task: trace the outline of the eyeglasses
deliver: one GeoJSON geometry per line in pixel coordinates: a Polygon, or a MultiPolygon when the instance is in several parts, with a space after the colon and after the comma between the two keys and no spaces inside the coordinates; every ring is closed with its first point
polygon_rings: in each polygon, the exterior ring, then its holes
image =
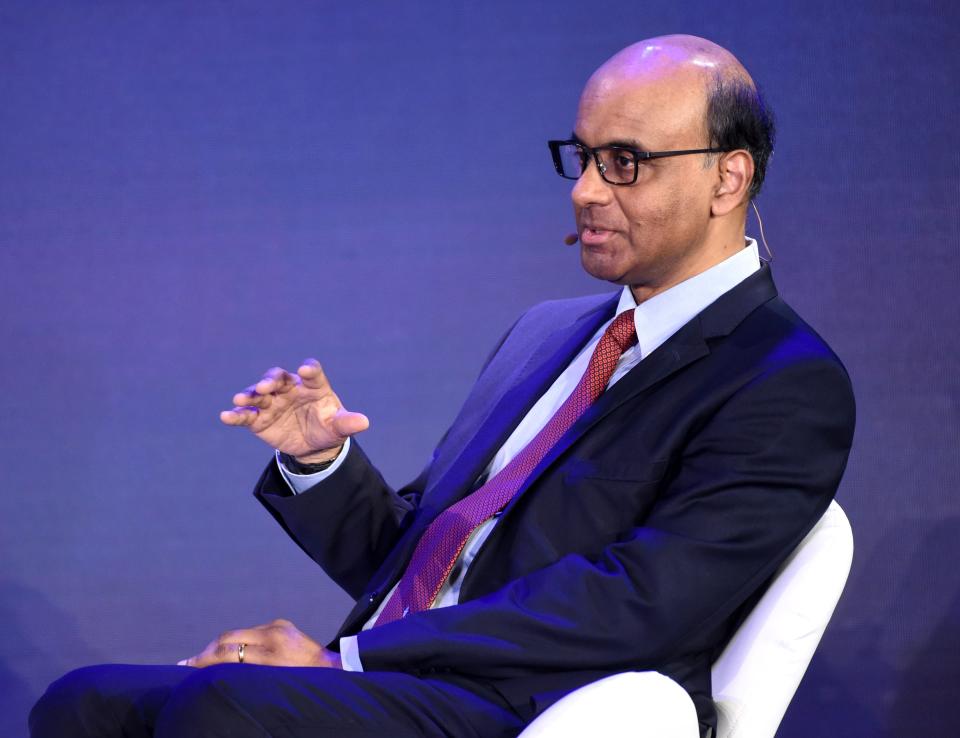
{"type": "Polygon", "coordinates": [[[589,158],[593,159],[603,180],[614,185],[631,185],[637,181],[640,161],[684,155],[718,153],[726,153],[727,149],[711,148],[654,152],[642,151],[622,146],[611,145],[592,148],[574,140],[550,140],[548,143],[557,173],[562,177],[575,180],[580,178],[588,166],[589,158]]]}

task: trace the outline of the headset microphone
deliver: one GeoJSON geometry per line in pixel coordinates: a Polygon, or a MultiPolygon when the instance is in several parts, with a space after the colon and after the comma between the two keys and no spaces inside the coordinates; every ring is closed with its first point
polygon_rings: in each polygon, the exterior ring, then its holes
{"type": "Polygon", "coordinates": [[[569,246],[575,244],[579,239],[577,234],[572,233],[567,235],[564,239],[564,243],[569,246]]]}

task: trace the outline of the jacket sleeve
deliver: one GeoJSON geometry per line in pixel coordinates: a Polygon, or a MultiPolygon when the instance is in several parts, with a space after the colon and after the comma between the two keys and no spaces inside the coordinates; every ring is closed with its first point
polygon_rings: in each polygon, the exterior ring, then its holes
{"type": "Polygon", "coordinates": [[[648,514],[630,533],[611,543],[596,558],[568,555],[489,594],[453,607],[424,611],[358,634],[359,654],[365,670],[460,673],[479,678],[499,679],[550,671],[655,667],[678,652],[711,647],[718,628],[763,585],[824,512],[837,488],[851,445],[855,413],[852,391],[842,366],[834,360],[814,359],[769,371],[734,393],[689,440],[680,453],[677,468],[648,514]]]}
{"type": "Polygon", "coordinates": [[[355,599],[361,595],[365,585],[382,563],[402,533],[407,515],[416,509],[427,474],[426,469],[410,484],[399,490],[392,489],[369,461],[356,439],[352,439],[348,453],[339,469],[329,478],[294,496],[273,459],[266,468],[256,486],[254,494],[299,546],[340,586],[355,599]]]}

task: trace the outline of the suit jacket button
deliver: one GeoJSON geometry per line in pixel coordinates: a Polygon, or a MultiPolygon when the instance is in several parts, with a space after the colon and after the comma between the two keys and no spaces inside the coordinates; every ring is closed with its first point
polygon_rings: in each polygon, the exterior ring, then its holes
{"type": "Polygon", "coordinates": [[[369,603],[373,603],[376,599],[378,593],[379,592],[375,591],[369,595],[368,600],[369,603]]]}

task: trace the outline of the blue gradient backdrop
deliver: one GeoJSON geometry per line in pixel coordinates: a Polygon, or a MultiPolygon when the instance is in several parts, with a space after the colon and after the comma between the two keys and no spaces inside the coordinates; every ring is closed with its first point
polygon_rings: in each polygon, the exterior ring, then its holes
{"type": "Polygon", "coordinates": [[[416,472],[451,419],[492,343],[524,307],[538,300],[606,289],[581,273],[575,251],[560,242],[570,228],[569,186],[553,174],[544,141],[570,131],[580,85],[611,52],[643,36],[680,31],[708,36],[736,52],[764,87],[780,121],[779,144],[760,204],[781,291],[839,352],[853,376],[859,404],[857,442],[839,496],[854,524],[858,551],[847,592],[782,728],[781,736],[934,736],[956,730],[952,712],[960,693],[960,628],[957,296],[960,183],[958,13],[954,2],[786,3],[572,2],[488,3],[36,2],[0,2],[0,334],[2,341],[0,453],[0,736],[22,736],[27,709],[51,679],[90,662],[171,662],[193,653],[220,631],[284,616],[325,640],[348,609],[348,599],[292,544],[249,495],[269,449],[216,419],[231,395],[273,365],[319,356],[347,404],[373,419],[363,442],[390,481],[404,482],[416,472]]]}

